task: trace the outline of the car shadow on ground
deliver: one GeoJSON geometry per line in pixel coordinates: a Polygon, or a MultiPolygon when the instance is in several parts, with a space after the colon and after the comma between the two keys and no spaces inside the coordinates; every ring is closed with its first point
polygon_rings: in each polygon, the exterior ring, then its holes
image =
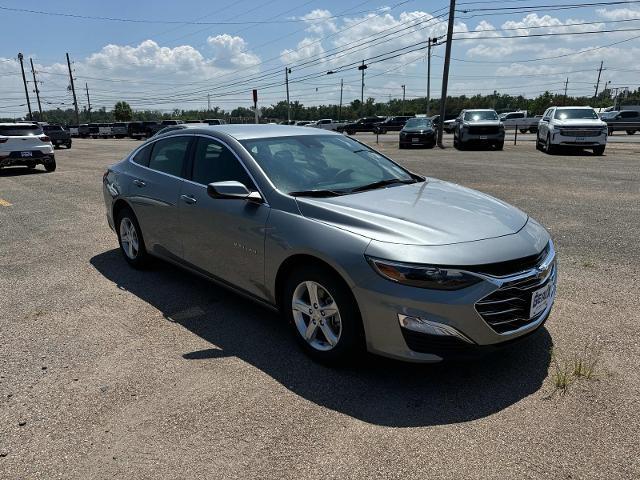
{"type": "Polygon", "coordinates": [[[0,177],[12,177],[37,174],[42,174],[47,173],[41,165],[39,169],[37,166],[35,169],[30,169],[26,167],[4,167],[0,169],[0,177]]]}
{"type": "Polygon", "coordinates": [[[156,261],[150,270],[136,271],[128,266],[118,250],[114,249],[95,256],[90,260],[96,270],[120,288],[131,293],[161,311],[167,320],[175,322],[212,344],[211,348],[183,353],[183,359],[191,361],[214,361],[219,357],[235,356],[262,370],[291,391],[314,403],[372,424],[396,427],[406,427],[448,424],[479,419],[500,411],[541,389],[548,370],[552,340],[546,329],[512,347],[476,361],[425,365],[404,363],[370,355],[347,367],[331,368],[313,362],[297,346],[288,325],[275,313],[201,278],[161,261],[156,261]]]}

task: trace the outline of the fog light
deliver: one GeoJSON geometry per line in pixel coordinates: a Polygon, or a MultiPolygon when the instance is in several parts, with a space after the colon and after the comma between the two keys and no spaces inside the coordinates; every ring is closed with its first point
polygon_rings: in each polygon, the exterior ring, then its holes
{"type": "Polygon", "coordinates": [[[420,317],[398,314],[399,323],[402,328],[430,335],[445,336],[451,336],[456,337],[468,343],[475,343],[468,338],[463,334],[454,328],[448,325],[428,320],[420,317]]]}

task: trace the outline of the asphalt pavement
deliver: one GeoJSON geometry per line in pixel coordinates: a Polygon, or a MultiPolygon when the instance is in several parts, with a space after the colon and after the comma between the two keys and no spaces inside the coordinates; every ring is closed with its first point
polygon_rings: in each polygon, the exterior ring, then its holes
{"type": "MultiPolygon", "coordinates": [[[[505,146],[505,151],[399,150],[390,133],[378,148],[414,171],[482,190],[516,205],[546,225],[556,241],[560,271],[557,302],[542,334],[523,345],[477,361],[431,365],[411,365],[368,356],[348,368],[332,369],[313,363],[296,346],[287,325],[278,316],[219,287],[160,261],[149,271],[132,271],[118,252],[116,236],[107,226],[101,189],[102,172],[140,143],[132,140],[75,140],[71,150],[57,150],[58,169],[53,173],[8,168],[0,173],[0,479],[204,478],[353,479],[372,478],[427,479],[640,478],[640,376],[639,372],[640,296],[640,144],[611,142],[602,158],[586,153],[549,156],[535,150],[531,142],[505,146]],[[597,358],[595,378],[574,380],[564,394],[553,386],[556,368],[585,357],[597,358]]],[[[358,139],[375,143],[375,135],[356,135],[358,139]]]]}

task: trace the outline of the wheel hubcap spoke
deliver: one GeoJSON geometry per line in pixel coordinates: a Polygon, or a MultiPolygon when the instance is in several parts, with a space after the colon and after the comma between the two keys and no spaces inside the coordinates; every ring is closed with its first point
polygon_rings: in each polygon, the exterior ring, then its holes
{"type": "Polygon", "coordinates": [[[342,326],[339,308],[328,290],[323,286],[314,281],[304,281],[299,284],[294,291],[291,305],[294,322],[298,332],[305,341],[313,348],[320,351],[329,351],[338,344],[342,331],[342,326]]]}

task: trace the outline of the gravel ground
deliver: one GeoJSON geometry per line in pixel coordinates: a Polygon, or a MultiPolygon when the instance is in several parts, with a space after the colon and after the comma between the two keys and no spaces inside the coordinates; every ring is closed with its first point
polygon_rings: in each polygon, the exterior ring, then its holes
{"type": "Polygon", "coordinates": [[[313,363],[297,349],[285,324],[277,316],[206,281],[160,262],[148,272],[130,270],[118,252],[116,238],[106,224],[100,182],[105,166],[116,161],[138,144],[128,140],[76,140],[71,150],[57,150],[58,170],[51,174],[11,170],[0,171],[0,261],[0,479],[111,478],[382,478],[417,479],[594,478],[627,479],[640,477],[639,444],[640,380],[639,375],[640,163],[637,144],[611,144],[603,158],[587,154],[548,156],[534,150],[531,142],[505,146],[505,151],[398,150],[391,140],[379,148],[417,172],[457,182],[507,200],[546,224],[556,241],[561,270],[556,306],[543,334],[516,348],[472,363],[409,365],[369,356],[347,369],[333,370],[313,363]],[[564,395],[554,389],[555,366],[548,355],[552,347],[562,363],[585,349],[599,359],[594,380],[574,380],[564,395]]]}

